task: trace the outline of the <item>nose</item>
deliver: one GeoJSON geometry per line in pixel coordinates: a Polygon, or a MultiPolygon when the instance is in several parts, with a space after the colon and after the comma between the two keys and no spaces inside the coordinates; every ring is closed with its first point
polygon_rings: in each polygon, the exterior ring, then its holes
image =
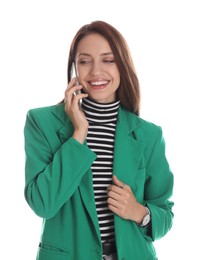
{"type": "Polygon", "coordinates": [[[91,71],[90,69],[90,74],[94,76],[99,75],[102,73],[102,67],[100,63],[101,62],[95,62],[95,60],[92,64],[91,71]]]}

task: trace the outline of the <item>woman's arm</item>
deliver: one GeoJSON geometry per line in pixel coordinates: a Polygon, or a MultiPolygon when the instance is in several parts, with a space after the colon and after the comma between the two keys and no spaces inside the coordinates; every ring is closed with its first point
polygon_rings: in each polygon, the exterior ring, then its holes
{"type": "MultiPolygon", "coordinates": [[[[43,121],[43,117],[40,118],[40,110],[36,114],[34,109],[28,112],[24,130],[25,142],[26,163],[25,170],[26,178],[25,193],[25,197],[30,207],[34,210],[36,214],[44,218],[49,218],[53,217],[67,200],[72,196],[79,184],[83,176],[89,169],[96,156],[88,147],[78,142],[78,141],[71,137],[65,141],[55,152],[51,148],[51,143],[55,142],[56,135],[51,134],[47,137],[47,128],[45,136],[43,132],[45,127],[51,127],[39,121],[43,121]]],[[[54,131],[52,128],[49,132],[54,131]]]]}

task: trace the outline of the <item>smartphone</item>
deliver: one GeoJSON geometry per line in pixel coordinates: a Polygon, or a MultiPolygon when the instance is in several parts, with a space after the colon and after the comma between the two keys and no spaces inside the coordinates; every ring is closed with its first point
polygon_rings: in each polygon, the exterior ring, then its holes
{"type": "MultiPolygon", "coordinates": [[[[75,63],[73,63],[74,70],[75,72],[76,82],[76,86],[80,85],[80,84],[78,80],[78,76],[75,63]]],[[[74,92],[74,95],[81,94],[81,90],[78,90],[74,92]]],[[[79,104],[78,102],[80,109],[82,105],[82,99],[79,99],[79,104]]]]}

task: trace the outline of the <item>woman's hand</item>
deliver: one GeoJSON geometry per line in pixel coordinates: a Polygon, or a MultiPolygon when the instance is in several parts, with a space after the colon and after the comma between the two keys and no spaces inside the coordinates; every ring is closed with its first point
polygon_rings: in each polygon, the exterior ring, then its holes
{"type": "Polygon", "coordinates": [[[127,219],[137,222],[135,223],[140,223],[147,212],[145,207],[139,203],[137,201],[130,187],[122,182],[115,176],[113,176],[112,179],[114,184],[109,186],[108,189],[108,206],[110,210],[119,216],[125,219],[127,219]]]}
{"type": "Polygon", "coordinates": [[[75,91],[81,90],[83,85],[75,86],[76,82],[76,78],[75,78],[70,81],[70,82],[65,92],[65,111],[69,117],[74,127],[74,129],[73,138],[74,138],[81,143],[83,143],[87,135],[88,129],[88,122],[82,110],[80,109],[79,104],[79,99],[85,98],[89,95],[83,93],[75,95],[75,91]]]}

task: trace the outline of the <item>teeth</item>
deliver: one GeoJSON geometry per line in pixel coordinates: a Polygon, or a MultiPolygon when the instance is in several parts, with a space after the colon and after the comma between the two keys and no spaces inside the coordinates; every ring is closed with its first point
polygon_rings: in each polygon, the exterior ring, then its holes
{"type": "Polygon", "coordinates": [[[92,85],[96,85],[97,86],[101,85],[106,84],[109,82],[107,81],[98,81],[94,82],[90,82],[91,84],[92,85]]]}

